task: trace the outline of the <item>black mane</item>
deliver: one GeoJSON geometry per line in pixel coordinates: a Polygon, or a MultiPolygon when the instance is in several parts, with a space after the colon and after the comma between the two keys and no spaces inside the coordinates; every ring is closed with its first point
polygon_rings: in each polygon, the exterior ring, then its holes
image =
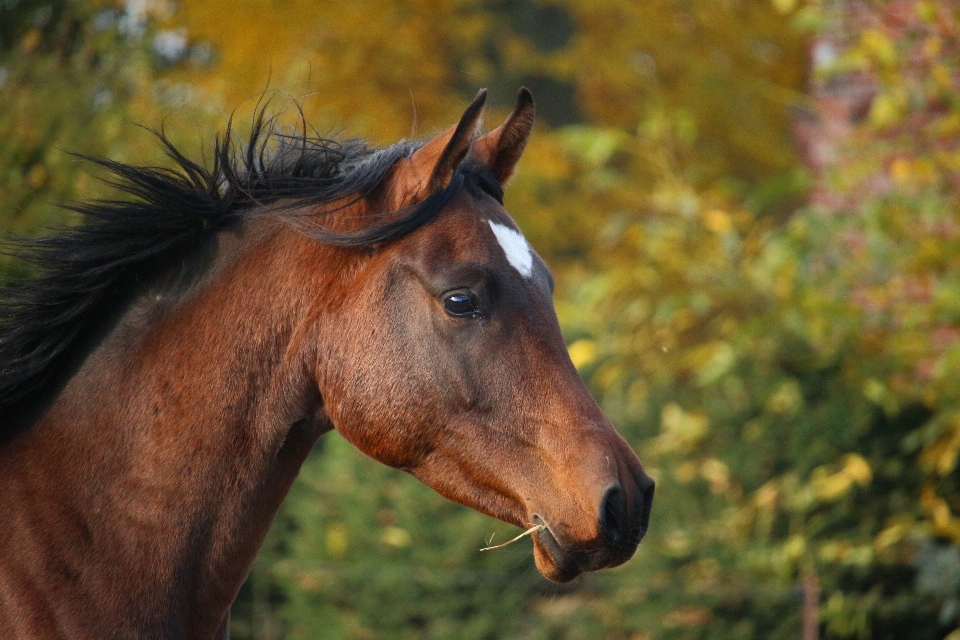
{"type": "Polygon", "coordinates": [[[473,192],[477,187],[498,197],[499,184],[468,164],[457,171],[450,186],[415,206],[352,234],[338,234],[325,229],[316,220],[306,225],[300,207],[364,197],[381,184],[396,161],[407,156],[421,145],[404,141],[378,150],[357,139],[340,142],[307,134],[306,123],[297,135],[277,133],[274,122],[260,111],[246,143],[234,142],[229,121],[225,134],[215,139],[212,167],[207,168],[185,157],[161,132],[156,135],[176,168],[134,166],[103,159],[86,158],[109,171],[108,182],[132,198],[127,200],[107,200],[68,207],[84,215],[82,224],[46,237],[16,241],[8,253],[31,265],[40,275],[5,283],[0,292],[0,442],[34,420],[52,386],[56,388],[94,344],[105,319],[126,306],[143,282],[185,260],[212,239],[215,234],[272,205],[270,214],[285,216],[319,241],[342,246],[362,247],[399,238],[429,221],[466,185],[473,192]]]}

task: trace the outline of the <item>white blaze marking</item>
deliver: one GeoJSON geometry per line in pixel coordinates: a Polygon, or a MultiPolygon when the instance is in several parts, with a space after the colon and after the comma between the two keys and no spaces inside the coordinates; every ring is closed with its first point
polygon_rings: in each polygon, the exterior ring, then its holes
{"type": "Polygon", "coordinates": [[[488,222],[505,254],[508,261],[522,276],[529,278],[532,274],[533,258],[530,246],[520,233],[504,225],[488,220],[488,222]]]}

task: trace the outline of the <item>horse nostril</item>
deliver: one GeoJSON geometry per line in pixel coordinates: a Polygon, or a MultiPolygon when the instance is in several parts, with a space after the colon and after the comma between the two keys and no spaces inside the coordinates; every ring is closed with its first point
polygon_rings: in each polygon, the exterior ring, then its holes
{"type": "Polygon", "coordinates": [[[614,546],[619,542],[625,517],[625,502],[622,490],[619,485],[614,485],[607,490],[602,500],[600,512],[600,529],[609,545],[614,546]]]}
{"type": "Polygon", "coordinates": [[[648,528],[650,515],[652,507],[655,485],[654,481],[645,475],[646,482],[641,483],[642,488],[641,499],[640,527],[638,540],[642,538],[646,533],[648,528]]]}

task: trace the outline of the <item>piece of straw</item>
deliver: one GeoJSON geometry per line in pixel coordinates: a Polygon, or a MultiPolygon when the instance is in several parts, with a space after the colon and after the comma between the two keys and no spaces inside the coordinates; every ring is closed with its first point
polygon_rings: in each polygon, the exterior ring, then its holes
{"type": "MultiPolygon", "coordinates": [[[[544,524],[539,524],[532,527],[509,541],[493,546],[488,546],[480,549],[481,552],[484,551],[499,549],[514,543],[524,537],[541,531],[546,528],[544,524]]],[[[490,542],[492,542],[492,538],[491,536],[490,542]]]]}

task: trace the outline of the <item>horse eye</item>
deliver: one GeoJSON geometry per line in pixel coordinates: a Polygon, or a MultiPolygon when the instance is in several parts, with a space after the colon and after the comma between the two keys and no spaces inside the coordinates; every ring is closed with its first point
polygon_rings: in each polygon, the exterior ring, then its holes
{"type": "Polygon", "coordinates": [[[449,315],[459,318],[478,318],[481,314],[475,301],[468,293],[460,292],[447,295],[443,301],[444,308],[449,315]]]}

